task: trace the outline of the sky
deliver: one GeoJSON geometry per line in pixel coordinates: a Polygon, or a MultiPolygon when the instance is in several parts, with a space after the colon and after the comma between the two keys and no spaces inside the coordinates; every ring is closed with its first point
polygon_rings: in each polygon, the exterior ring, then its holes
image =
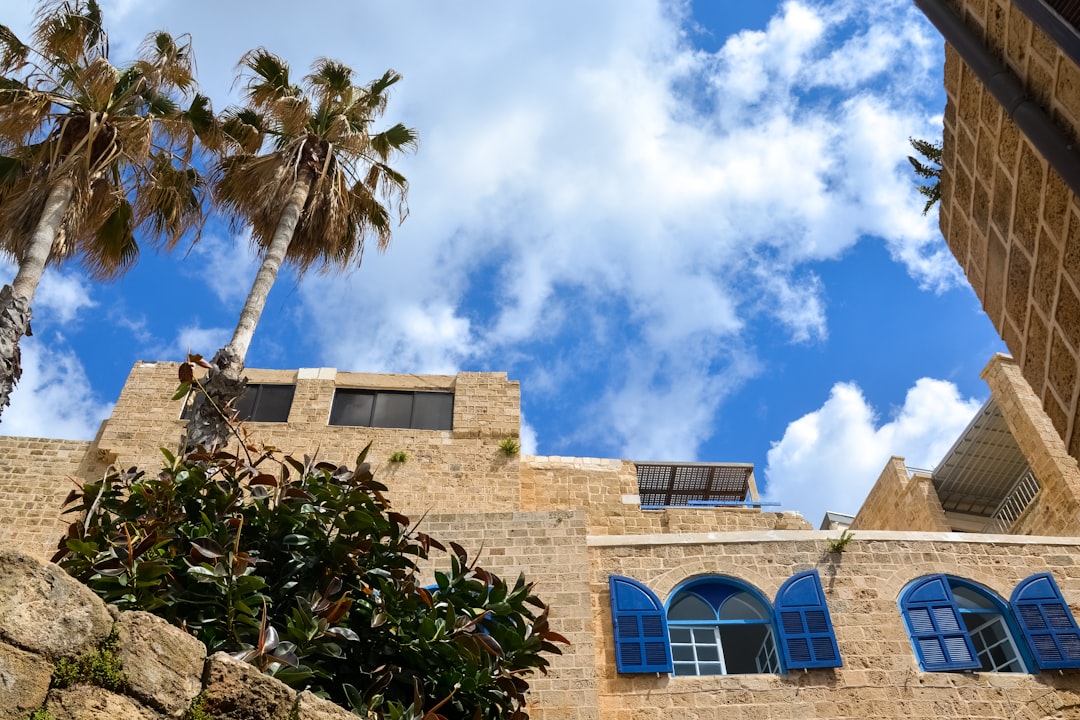
{"type": "MultiPolygon", "coordinates": [[[[193,35],[201,89],[220,111],[236,99],[234,66],[245,51],[262,45],[289,61],[297,78],[320,56],[350,64],[362,83],[392,67],[402,74],[383,121],[417,128],[420,149],[395,165],[410,179],[409,212],[386,253],[366,252],[362,265],[337,275],[284,273],[277,279],[247,359],[248,367],[334,367],[346,371],[416,373],[503,371],[522,383],[523,449],[527,454],[712,462],[752,462],[764,499],[818,524],[826,510],[854,513],[892,454],[921,469],[935,466],[989,394],[978,373],[1002,345],[941,237],[934,211],[925,217],[908,161],[908,137],[939,139],[945,100],[942,84],[943,40],[909,0],[607,0],[518,3],[484,0],[450,3],[309,1],[299,13],[293,3],[265,0],[253,14],[244,3],[103,1],[114,63],[131,59],[145,34],[158,29],[193,35]]],[[[92,283],[77,264],[49,271],[34,301],[34,336],[23,340],[24,376],[0,425],[0,434],[91,439],[137,360],[181,360],[189,349],[209,356],[228,340],[257,265],[245,231],[211,217],[197,245],[187,240],[169,257],[145,247],[136,268],[113,284],[92,283]]],[[[27,38],[32,10],[22,1],[0,0],[0,21],[27,38]]],[[[0,265],[0,282],[14,276],[9,262],[0,265]]]]}

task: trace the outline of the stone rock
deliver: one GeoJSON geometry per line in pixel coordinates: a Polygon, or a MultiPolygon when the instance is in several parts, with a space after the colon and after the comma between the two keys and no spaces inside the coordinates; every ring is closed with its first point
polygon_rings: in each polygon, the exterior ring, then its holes
{"type": "Polygon", "coordinates": [[[90,590],[55,565],[42,563],[26,555],[4,550],[0,554],[0,638],[21,648],[53,658],[78,655],[99,645],[111,633],[112,621],[104,603],[90,590]]]}
{"type": "Polygon", "coordinates": [[[297,712],[294,720],[355,720],[357,716],[336,704],[320,698],[307,690],[298,695],[297,706],[297,712]]]}
{"type": "Polygon", "coordinates": [[[203,690],[204,706],[209,713],[224,720],[289,720],[296,697],[296,693],[278,680],[262,673],[252,665],[234,659],[226,653],[218,652],[208,658],[203,690]]]}
{"type": "Polygon", "coordinates": [[[119,653],[123,669],[129,681],[130,694],[146,704],[174,718],[180,718],[189,706],[192,698],[200,692],[202,674],[206,656],[206,649],[202,642],[158,617],[144,612],[133,611],[121,613],[117,625],[119,637],[119,653]]]}
{"type": "Polygon", "coordinates": [[[20,650],[0,642],[0,720],[23,720],[35,709],[40,707],[47,696],[53,670],[52,665],[42,657],[20,650]]]}
{"type": "Polygon", "coordinates": [[[131,699],[94,686],[78,685],[66,689],[51,691],[45,708],[57,720],[158,720],[159,716],[131,699]]]}

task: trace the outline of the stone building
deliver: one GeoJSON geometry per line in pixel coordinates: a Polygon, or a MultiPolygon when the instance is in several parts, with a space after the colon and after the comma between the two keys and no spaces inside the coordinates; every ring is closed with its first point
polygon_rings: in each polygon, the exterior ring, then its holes
{"type": "MultiPolygon", "coordinates": [[[[667,463],[606,459],[508,455],[499,445],[520,432],[520,389],[502,373],[463,373],[453,376],[375,375],[320,369],[247,371],[253,385],[243,406],[251,439],[331,459],[349,459],[371,441],[370,459],[396,508],[408,514],[424,514],[427,532],[481,552],[485,567],[509,577],[524,571],[552,607],[552,626],[573,643],[544,676],[535,679],[529,708],[534,719],[641,720],[648,718],[1080,718],[1080,632],[1073,619],[1080,607],[1080,470],[1014,361],[1000,355],[984,371],[992,397],[933,474],[911,474],[898,457],[891,460],[843,540],[838,529],[818,531],[793,510],[773,511],[759,502],[752,466],[736,463],[667,463]],[[406,462],[389,461],[401,450],[406,462]]],[[[160,460],[159,446],[176,444],[184,424],[181,401],[169,401],[177,381],[175,363],[137,363],[111,415],[91,443],[0,437],[0,542],[42,558],[51,553],[59,533],[58,507],[74,480],[97,476],[109,462],[152,468],[160,460]]],[[[0,621],[0,680],[11,674],[5,666],[8,638],[0,621]]],[[[0,681],[0,708],[9,691],[0,681]]]]}
{"type": "Polygon", "coordinates": [[[939,227],[984,307],[1073,457],[1080,457],[1080,159],[1080,7],[1072,0],[915,0],[917,4],[946,38],[944,139],[939,227]]]}

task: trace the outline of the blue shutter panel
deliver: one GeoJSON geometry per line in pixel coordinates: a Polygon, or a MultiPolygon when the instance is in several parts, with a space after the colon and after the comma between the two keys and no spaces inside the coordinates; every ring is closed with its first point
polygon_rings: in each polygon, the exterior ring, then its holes
{"type": "Polygon", "coordinates": [[[672,672],[667,625],[663,605],[647,587],[630,578],[613,575],[609,577],[613,629],[614,627],[617,671],[621,673],[672,672]]]}
{"type": "Polygon", "coordinates": [[[922,579],[912,586],[904,596],[901,607],[910,636],[922,669],[928,671],[978,670],[980,664],[945,575],[933,575],[922,579]]]}
{"type": "Polygon", "coordinates": [[[775,608],[779,621],[779,636],[786,667],[792,669],[840,667],[842,662],[818,572],[811,570],[791,576],[781,587],[776,597],[775,608]]]}
{"type": "Polygon", "coordinates": [[[1010,605],[1033,654],[1036,663],[1041,670],[1080,667],[1080,630],[1051,573],[1040,573],[1021,581],[1015,589],[1010,600],[1010,605]]]}

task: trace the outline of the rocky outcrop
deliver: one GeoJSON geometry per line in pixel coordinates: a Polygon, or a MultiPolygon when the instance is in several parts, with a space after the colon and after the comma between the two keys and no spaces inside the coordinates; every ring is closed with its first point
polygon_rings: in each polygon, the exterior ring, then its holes
{"type": "Polygon", "coordinates": [[[207,658],[205,646],[195,638],[148,612],[113,612],[91,591],[57,567],[17,553],[0,551],[0,720],[25,720],[34,711],[44,707],[56,720],[162,720],[182,718],[198,696],[203,711],[220,720],[344,720],[356,716],[307,692],[298,693],[249,665],[220,652],[207,658]],[[110,690],[77,682],[63,689],[52,682],[56,665],[95,650],[109,639],[126,678],[125,688],[110,690]]]}

